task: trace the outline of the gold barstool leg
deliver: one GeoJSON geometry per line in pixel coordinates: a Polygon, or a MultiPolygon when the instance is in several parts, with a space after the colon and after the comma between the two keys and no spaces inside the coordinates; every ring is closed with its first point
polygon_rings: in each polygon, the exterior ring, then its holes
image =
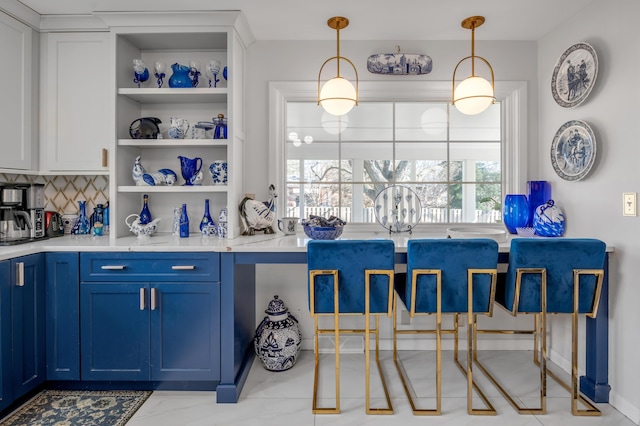
{"type": "Polygon", "coordinates": [[[440,415],[442,410],[441,404],[442,394],[441,390],[442,360],[441,336],[442,336],[441,274],[441,270],[419,270],[415,269],[412,278],[414,284],[412,287],[412,302],[409,310],[411,318],[415,316],[415,306],[416,286],[417,276],[423,274],[436,276],[437,298],[436,321],[436,409],[425,409],[417,408],[414,398],[415,392],[412,386],[405,369],[397,353],[397,334],[400,334],[397,328],[397,302],[398,294],[394,295],[393,317],[394,361],[414,415],[440,415]]]}
{"type": "MultiPolygon", "coordinates": [[[[520,286],[523,274],[540,274],[541,278],[541,311],[539,315],[539,321],[540,329],[534,332],[534,341],[537,334],[541,353],[539,365],[540,375],[540,403],[539,407],[533,408],[528,408],[520,405],[512,398],[504,387],[499,382],[477,358],[474,354],[474,360],[476,364],[487,377],[514,408],[520,414],[546,414],[546,376],[547,372],[546,365],[546,304],[547,299],[546,292],[546,270],[543,268],[519,268],[516,273],[516,295],[512,314],[515,315],[518,310],[520,286]]],[[[534,343],[534,352],[538,350],[537,343],[534,343]]],[[[538,321],[536,321],[536,330],[538,326],[538,321]]],[[[534,354],[534,361],[536,357],[534,354]]]]}

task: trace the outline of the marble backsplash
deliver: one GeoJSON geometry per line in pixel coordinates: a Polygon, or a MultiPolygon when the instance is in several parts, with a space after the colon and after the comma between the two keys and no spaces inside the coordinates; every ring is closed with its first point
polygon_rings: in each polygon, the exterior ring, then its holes
{"type": "Polygon", "coordinates": [[[109,180],[108,176],[101,175],[93,176],[89,175],[74,176],[70,175],[48,176],[34,176],[28,175],[0,173],[0,182],[7,183],[37,183],[44,184],[45,202],[45,210],[55,211],[62,214],[78,214],[78,201],[87,200],[87,212],[89,215],[97,204],[105,204],[109,196],[109,180]]]}

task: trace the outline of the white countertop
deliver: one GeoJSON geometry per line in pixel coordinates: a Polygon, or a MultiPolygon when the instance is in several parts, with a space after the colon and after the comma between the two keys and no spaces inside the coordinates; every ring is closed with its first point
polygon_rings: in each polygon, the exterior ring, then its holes
{"type": "MultiPolygon", "coordinates": [[[[112,239],[107,236],[96,237],[88,235],[76,236],[67,235],[35,242],[18,245],[0,247],[0,260],[8,259],[41,252],[84,252],[88,251],[99,252],[200,252],[204,251],[221,252],[305,252],[307,243],[310,239],[301,231],[293,235],[285,235],[280,232],[268,235],[260,234],[253,236],[243,236],[233,239],[225,239],[214,237],[203,237],[198,235],[187,238],[181,238],[168,234],[159,234],[140,239],[134,236],[112,239]]],[[[393,239],[397,252],[406,252],[407,242],[412,239],[427,238],[446,238],[446,232],[437,232],[429,233],[423,232],[410,234],[406,233],[389,235],[389,232],[345,232],[339,239],[393,239]]],[[[505,253],[509,251],[511,239],[518,236],[507,235],[507,241],[499,244],[499,251],[505,253]]],[[[608,246],[606,251],[613,252],[613,247],[608,246]]]]}

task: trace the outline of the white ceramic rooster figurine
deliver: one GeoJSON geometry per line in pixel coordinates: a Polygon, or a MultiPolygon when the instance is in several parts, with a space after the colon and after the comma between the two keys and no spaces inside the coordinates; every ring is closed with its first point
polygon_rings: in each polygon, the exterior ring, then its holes
{"type": "Polygon", "coordinates": [[[241,235],[254,235],[256,231],[263,231],[267,234],[271,234],[275,232],[272,226],[274,224],[276,216],[275,207],[275,200],[277,193],[273,184],[269,185],[269,193],[270,197],[268,201],[263,202],[254,200],[246,196],[241,202],[239,206],[241,221],[244,229],[241,235]]]}

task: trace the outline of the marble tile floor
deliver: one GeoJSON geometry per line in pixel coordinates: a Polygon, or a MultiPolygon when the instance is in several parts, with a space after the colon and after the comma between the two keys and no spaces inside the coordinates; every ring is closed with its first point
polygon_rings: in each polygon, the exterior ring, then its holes
{"type": "MultiPolygon", "coordinates": [[[[401,425],[405,426],[431,424],[452,426],[467,425],[561,426],[604,425],[634,426],[634,423],[608,404],[597,404],[604,413],[599,417],[576,417],[571,415],[569,393],[549,377],[547,385],[547,415],[519,415],[474,365],[474,377],[497,410],[497,416],[469,416],[466,411],[466,381],[453,361],[453,352],[443,351],[442,377],[443,383],[442,415],[434,417],[413,416],[390,351],[380,352],[380,359],[392,400],[394,415],[365,415],[364,354],[343,354],[340,359],[341,379],[341,413],[336,415],[315,415],[311,414],[314,355],[312,351],[303,351],[295,366],[288,371],[275,373],[266,370],[255,360],[239,400],[237,404],[215,404],[215,392],[180,392],[156,391],[128,422],[126,426],[150,426],[297,425],[330,426],[350,425],[401,425]]],[[[531,361],[532,353],[525,351],[481,351],[478,358],[502,380],[503,384],[525,404],[538,404],[538,370],[531,361]]],[[[412,382],[420,407],[431,408],[435,403],[435,352],[402,351],[400,355],[408,374],[417,377],[412,382]]],[[[319,395],[321,407],[334,404],[334,371],[333,354],[322,354],[321,359],[319,395]]],[[[376,366],[372,358],[371,367],[371,383],[372,407],[380,407],[385,403],[376,366]]],[[[474,397],[474,407],[481,408],[482,400],[474,397]]],[[[461,360],[465,361],[466,353],[460,352],[461,360]]]]}

